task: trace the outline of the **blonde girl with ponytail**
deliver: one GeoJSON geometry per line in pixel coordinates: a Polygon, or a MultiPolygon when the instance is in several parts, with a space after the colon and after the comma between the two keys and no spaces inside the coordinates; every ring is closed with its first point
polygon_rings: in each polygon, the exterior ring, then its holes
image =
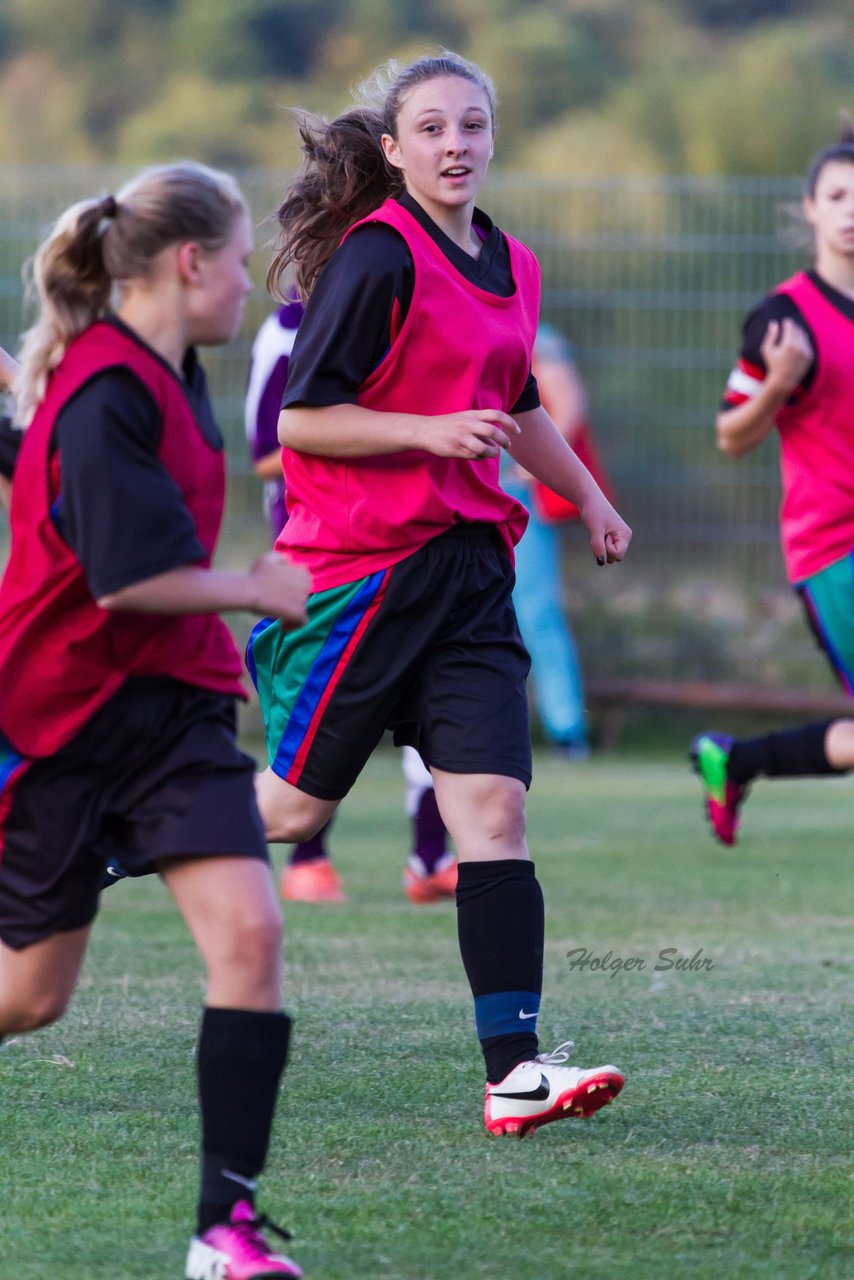
{"type": "Polygon", "coordinates": [[[243,695],[240,657],[218,611],[238,608],[292,627],[304,621],[308,574],[278,554],[263,555],[245,572],[212,568],[224,501],[225,457],[196,348],[229,342],[239,329],[248,292],[252,229],[245,201],[231,177],[185,161],[147,170],[113,195],[81,202],[66,212],[35,255],[34,278],[40,313],[23,342],[15,385],[17,418],[25,430],[15,467],[11,507],[11,553],[0,591],[0,1035],[36,1030],[61,1018],[76,986],[97,909],[104,870],[117,855],[130,878],[157,873],[171,891],[207,971],[197,1052],[202,1164],[196,1221],[184,1274],[191,1279],[302,1275],[298,1265],[269,1246],[254,1206],[255,1181],[265,1161],[291,1024],[281,1005],[281,920],[254,791],[254,764],[235,744],[235,704],[243,695]]]}

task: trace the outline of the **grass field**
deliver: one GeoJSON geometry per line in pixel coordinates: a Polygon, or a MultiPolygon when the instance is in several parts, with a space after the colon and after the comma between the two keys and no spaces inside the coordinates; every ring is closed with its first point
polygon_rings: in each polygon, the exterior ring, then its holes
{"type": "MultiPolygon", "coordinates": [[[[482,1069],[457,950],[453,905],[413,908],[398,887],[407,834],[398,757],[379,751],[336,821],[332,844],[351,899],[346,907],[291,906],[287,914],[288,999],[297,1027],[260,1206],[296,1232],[291,1249],[311,1280],[511,1280],[549,1277],[588,1280],[852,1280],[851,1131],[852,848],[854,780],[758,785],[747,806],[743,844],[732,852],[715,847],[701,820],[696,782],[676,755],[615,755],[572,766],[539,759],[530,802],[529,837],[547,900],[547,953],[541,1039],[544,1050],[572,1037],[581,1064],[614,1061],[628,1077],[623,1095],[591,1120],[555,1124],[528,1141],[488,1139],[482,1124],[482,1069]],[[634,961],[618,972],[572,967],[568,951],[634,961]],[[658,953],[669,948],[695,968],[662,968],[658,953]]],[[[199,967],[174,909],[158,883],[121,884],[106,895],[79,993],[64,1023],[0,1050],[0,1279],[5,1280],[173,1280],[181,1275],[195,1195],[197,1129],[192,1085],[193,1049],[201,990],[199,967]]]]}

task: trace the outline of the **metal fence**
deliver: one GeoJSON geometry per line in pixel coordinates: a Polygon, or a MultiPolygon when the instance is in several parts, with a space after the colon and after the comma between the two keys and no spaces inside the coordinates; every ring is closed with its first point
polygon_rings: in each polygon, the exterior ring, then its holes
{"type": "MultiPolygon", "coordinates": [[[[777,537],[778,472],[775,443],[770,442],[735,466],[715,450],[713,422],[747,308],[804,260],[803,254],[786,248],[780,228],[799,193],[795,181],[679,178],[545,181],[530,175],[494,173],[483,202],[497,222],[533,246],[543,266],[543,315],[571,338],[588,388],[598,445],[636,539],[625,565],[605,572],[593,566],[580,529],[566,530],[565,565],[568,604],[587,674],[746,679],[773,686],[792,682],[824,691],[832,686],[813,650],[784,580],[777,537]]],[[[243,561],[265,544],[259,490],[250,470],[243,438],[242,401],[251,337],[269,307],[261,285],[271,229],[264,221],[277,204],[282,179],[271,172],[238,174],[259,224],[258,288],[250,303],[243,337],[228,349],[205,354],[220,420],[228,440],[232,478],[222,557],[243,561]]],[[[27,316],[22,305],[20,267],[56,214],[77,197],[114,189],[127,174],[104,168],[0,166],[0,344],[14,347],[27,316]]]]}

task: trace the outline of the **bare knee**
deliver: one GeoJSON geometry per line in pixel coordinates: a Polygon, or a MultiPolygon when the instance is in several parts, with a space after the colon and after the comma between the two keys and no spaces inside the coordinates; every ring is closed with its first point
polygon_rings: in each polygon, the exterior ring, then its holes
{"type": "Polygon", "coordinates": [[[275,1009],[280,1006],[282,973],[282,934],[281,921],[278,915],[245,918],[222,932],[215,946],[206,947],[204,954],[208,976],[207,999],[209,1004],[235,1008],[275,1009]]]}
{"type": "Polygon", "coordinates": [[[312,838],[326,823],[332,815],[336,806],[334,802],[321,800],[302,792],[267,769],[256,776],[256,796],[264,825],[266,837],[269,842],[298,843],[312,838]]]}
{"type": "Polygon", "coordinates": [[[24,1005],[18,999],[7,1003],[0,1001],[0,1034],[4,1035],[34,1031],[50,1025],[60,1020],[67,1010],[71,997],[62,993],[40,992],[24,1005]]]}
{"type": "Polygon", "coordinates": [[[439,808],[455,842],[460,860],[489,860],[511,858],[525,859],[529,856],[525,836],[525,788],[522,782],[513,778],[494,775],[456,775],[433,770],[439,808]]]}
{"type": "Polygon", "coordinates": [[[276,911],[261,911],[253,915],[242,914],[240,919],[233,922],[222,937],[223,949],[227,964],[261,972],[267,971],[280,955],[282,946],[282,924],[280,914],[276,911]]]}
{"type": "Polygon", "coordinates": [[[485,804],[480,807],[480,821],[485,838],[508,845],[525,845],[526,826],[524,794],[517,789],[498,784],[495,788],[485,804]]]}
{"type": "Polygon", "coordinates": [[[269,843],[299,843],[310,840],[325,824],[323,820],[319,820],[311,813],[286,813],[280,815],[272,814],[269,821],[264,816],[265,831],[269,843]]]}
{"type": "Polygon", "coordinates": [[[91,926],[85,926],[79,929],[55,934],[17,950],[0,943],[0,1034],[31,1031],[50,1025],[63,1017],[71,1000],[85,952],[91,926]]]}

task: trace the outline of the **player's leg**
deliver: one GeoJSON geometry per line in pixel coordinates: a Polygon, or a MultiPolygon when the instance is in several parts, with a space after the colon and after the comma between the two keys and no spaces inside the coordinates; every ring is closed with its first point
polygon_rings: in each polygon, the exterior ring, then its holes
{"type": "Polygon", "coordinates": [[[220,856],[163,862],[160,874],[174,898],[203,959],[207,975],[206,1004],[211,1007],[275,1010],[281,1007],[282,962],[281,957],[281,917],[268,864],[256,858],[220,856]]]}
{"type": "Polygon", "coordinates": [[[18,754],[0,735],[0,1036],[36,1029],[54,1022],[64,1014],[77,983],[98,901],[101,870],[92,850],[98,847],[101,813],[97,768],[91,769],[92,744],[84,741],[81,748],[75,742],[46,759],[31,760],[18,754]]]}
{"type": "Polygon", "coordinates": [[[272,843],[297,843],[282,870],[280,882],[281,895],[285,900],[332,904],[345,902],[346,898],[339,875],[326,854],[324,839],[330,827],[338,802],[319,800],[300,790],[275,773],[272,767],[256,774],[256,796],[268,841],[272,843]]]}
{"type": "Polygon", "coordinates": [[[76,986],[92,926],[56,934],[17,950],[0,941],[0,1037],[19,1032],[31,1031],[55,1022],[64,1014],[76,986]]]}
{"type": "MultiPolygon", "coordinates": [[[[113,776],[108,778],[110,831],[130,880],[154,872],[161,874],[181,910],[206,966],[207,988],[197,1047],[198,1096],[201,1119],[201,1173],[196,1234],[188,1257],[187,1275],[202,1280],[213,1274],[265,1275],[260,1266],[273,1256],[256,1220],[252,1183],[264,1164],[277,1092],[287,1052],[289,1021],[281,1007],[281,921],[262,824],[255,800],[255,762],[237,748],[234,699],[178,682],[129,682],[115,701],[109,750],[116,760],[113,776]],[[233,1271],[231,1259],[246,1260],[245,1272],[233,1271]]],[[[269,1274],[299,1275],[290,1262],[270,1261],[269,1274]]]]}
{"type": "Polygon", "coordinates": [[[319,800],[296,787],[269,768],[256,775],[255,792],[269,844],[294,844],[280,878],[280,891],[284,900],[295,902],[347,902],[340,877],[326,853],[325,838],[329,831],[338,801],[319,800]]]}
{"type": "Polygon", "coordinates": [[[539,1054],[536,1027],[542,989],[544,921],[543,897],[525,839],[525,783],[506,776],[452,774],[433,768],[437,799],[460,856],[457,894],[459,947],[474,998],[476,1026],[487,1070],[485,1122],[490,1132],[524,1135],[552,1121],[575,1115],[589,1115],[612,1100],[622,1087],[624,1077],[611,1065],[588,1069],[564,1066],[571,1046],[568,1042],[551,1054],[539,1054]]]}
{"type": "Polygon", "coordinates": [[[432,776],[414,747],[406,744],[402,750],[402,767],[405,784],[405,807],[412,825],[412,848],[405,867],[403,881],[407,897],[417,905],[454,897],[457,879],[457,864],[455,856],[448,850],[448,833],[438,808],[432,776]]]}
{"type": "Polygon", "coordinates": [[[457,911],[460,952],[474,999],[477,1032],[485,1058],[488,1082],[499,1082],[519,1063],[533,1059],[538,1051],[536,1027],[542,988],[544,910],[542,892],[529,856],[525,833],[525,785],[518,779],[485,774],[450,773],[434,766],[433,771],[438,806],[458,851],[457,911]]]}
{"type": "Polygon", "coordinates": [[[203,960],[207,977],[206,997],[197,1050],[197,1067],[202,1129],[202,1172],[196,1231],[188,1256],[187,1275],[203,1280],[216,1262],[261,1266],[265,1275],[300,1276],[300,1269],[287,1257],[271,1252],[254,1209],[254,1188],[266,1161],[279,1086],[287,1055],[291,1021],[281,1006],[281,917],[269,865],[260,859],[219,857],[168,861],[161,864],[161,874],[176,901],[203,960]]]}
{"type": "Polygon", "coordinates": [[[526,683],[530,660],[520,635],[511,598],[513,575],[496,541],[474,535],[466,542],[458,535],[447,539],[448,562],[443,565],[443,581],[456,584],[455,606],[447,611],[443,634],[424,659],[424,675],[417,707],[418,739],[433,774],[439,808],[457,848],[459,860],[457,895],[459,946],[474,999],[476,1026],[487,1070],[486,1125],[491,1132],[525,1132],[574,1112],[583,1090],[587,1112],[611,1100],[623,1081],[612,1066],[590,1071],[563,1067],[564,1048],[555,1055],[539,1055],[536,1029],[542,986],[544,931],[543,895],[526,845],[525,798],[531,779],[531,750],[526,683]],[[461,551],[459,563],[450,553],[461,551]]]}
{"type": "Polygon", "coordinates": [[[854,769],[854,720],[842,719],[831,722],[827,730],[824,742],[824,752],[826,761],[832,770],[836,772],[848,772],[854,769]]]}
{"type": "Polygon", "coordinates": [[[334,814],[339,802],[319,799],[299,789],[269,767],[256,775],[256,797],[268,841],[289,843],[310,839],[328,824],[334,814]]]}
{"type": "Polygon", "coordinates": [[[756,737],[739,739],[726,733],[705,732],[696,736],[691,745],[691,758],[702,787],[705,808],[713,833],[722,844],[732,847],[736,844],[742,806],[752,783],[757,777],[782,778],[836,775],[854,770],[854,720],[841,719],[834,721],[823,721],[770,732],[756,737]]]}
{"type": "MultiPolygon", "coordinates": [[[[843,718],[784,729],[744,740],[725,733],[705,732],[694,738],[690,754],[703,789],[706,813],[716,838],[729,847],[736,843],[741,809],[753,779],[834,775],[854,770],[854,719],[843,718]]],[[[800,584],[797,590],[809,626],[844,692],[854,695],[854,556],[848,555],[800,584]]]]}

